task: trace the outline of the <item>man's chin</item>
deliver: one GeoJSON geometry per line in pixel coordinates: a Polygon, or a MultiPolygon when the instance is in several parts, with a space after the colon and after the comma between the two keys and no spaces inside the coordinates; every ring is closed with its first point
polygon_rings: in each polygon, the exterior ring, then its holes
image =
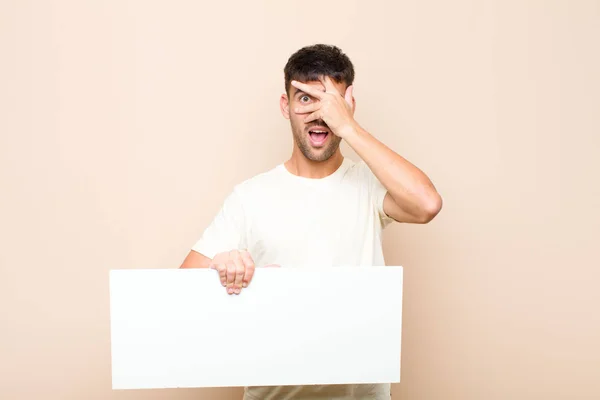
{"type": "MultiPolygon", "coordinates": [[[[339,145],[339,140],[334,140],[333,142],[329,143],[322,147],[314,147],[310,142],[303,140],[297,140],[299,139],[296,135],[295,139],[296,143],[304,157],[314,162],[321,162],[326,161],[332,157],[336,152],[339,145]]],[[[333,137],[330,139],[338,139],[333,137]]]]}
{"type": "Polygon", "coordinates": [[[309,151],[304,153],[305,157],[311,161],[320,162],[326,161],[330,158],[335,154],[335,152],[328,148],[324,148],[316,151],[313,149],[309,150],[309,151]]]}

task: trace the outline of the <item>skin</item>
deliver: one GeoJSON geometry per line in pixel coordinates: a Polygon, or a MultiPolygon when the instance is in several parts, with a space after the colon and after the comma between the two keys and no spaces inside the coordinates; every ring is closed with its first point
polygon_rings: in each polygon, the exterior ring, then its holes
{"type": "MultiPolygon", "coordinates": [[[[289,91],[280,97],[280,107],[283,116],[290,121],[294,142],[291,158],[284,163],[290,173],[309,178],[323,178],[333,173],[341,165],[343,158],[340,149],[340,144],[343,139],[365,162],[387,190],[383,207],[386,214],[398,222],[424,224],[430,222],[440,211],[442,207],[441,197],[428,177],[418,168],[385,145],[360,126],[354,118],[356,106],[352,85],[346,87],[345,83],[333,81],[330,77],[325,76],[314,82],[302,82],[292,81],[289,91]],[[308,131],[316,126],[321,126],[329,132],[326,142],[320,146],[314,146],[310,141],[308,131]]],[[[213,260],[192,250],[179,268],[211,268],[218,271],[221,282],[229,294],[240,294],[243,287],[249,286],[256,268],[250,254],[245,250],[234,250],[216,255],[213,260]]]]}
{"type": "Polygon", "coordinates": [[[316,83],[310,84],[292,81],[292,86],[308,94],[318,100],[308,105],[296,106],[293,102],[293,112],[302,116],[302,123],[309,124],[315,120],[322,119],[335,135],[346,141],[349,145],[365,162],[378,179],[388,191],[384,200],[384,211],[396,221],[408,223],[428,223],[438,214],[442,206],[442,201],[441,197],[428,177],[417,167],[382,143],[360,126],[354,118],[355,101],[352,95],[352,85],[343,90],[328,77],[324,77],[319,81],[321,88],[316,83]]]}
{"type": "MultiPolygon", "coordinates": [[[[343,158],[339,146],[342,140],[340,136],[333,134],[332,129],[322,118],[314,118],[309,121],[306,121],[308,114],[296,111],[302,107],[314,107],[319,104],[319,99],[303,90],[292,86],[287,94],[282,95],[280,101],[280,107],[283,116],[290,121],[291,128],[294,139],[294,145],[291,157],[285,164],[286,168],[292,173],[303,177],[314,178],[322,178],[331,174],[341,165],[343,158]],[[311,144],[308,131],[317,126],[325,127],[329,132],[328,139],[323,147],[315,147],[311,144]]],[[[338,91],[349,93],[345,100],[354,113],[355,103],[351,94],[352,86],[347,91],[343,83],[333,83],[338,91]]],[[[324,90],[322,83],[317,81],[307,83],[311,88],[324,90]]]]}

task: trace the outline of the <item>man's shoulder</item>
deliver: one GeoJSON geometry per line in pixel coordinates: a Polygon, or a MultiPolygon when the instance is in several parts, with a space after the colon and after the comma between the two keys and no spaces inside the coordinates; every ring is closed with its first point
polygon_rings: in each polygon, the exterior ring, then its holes
{"type": "Polygon", "coordinates": [[[344,179],[348,181],[355,181],[361,184],[369,181],[370,176],[372,173],[369,167],[364,160],[360,159],[356,161],[347,158],[347,167],[344,173],[344,179]]]}
{"type": "Polygon", "coordinates": [[[264,171],[250,177],[242,181],[235,185],[234,189],[238,194],[243,197],[258,193],[273,187],[281,177],[281,163],[264,171]]]}

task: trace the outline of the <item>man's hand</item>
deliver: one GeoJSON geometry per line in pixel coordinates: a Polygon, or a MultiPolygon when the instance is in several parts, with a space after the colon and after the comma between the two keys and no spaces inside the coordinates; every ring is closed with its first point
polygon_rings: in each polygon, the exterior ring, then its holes
{"type": "Polygon", "coordinates": [[[299,114],[310,113],[304,120],[305,123],[320,119],[324,121],[334,134],[342,138],[350,130],[355,128],[357,124],[353,116],[353,98],[352,93],[353,89],[352,85],[348,86],[343,96],[334,85],[330,77],[326,76],[320,80],[325,88],[325,91],[316,88],[307,84],[296,81],[290,82],[293,86],[319,100],[309,105],[297,107],[294,111],[299,114]]]}
{"type": "MultiPolygon", "coordinates": [[[[213,258],[209,268],[214,269],[218,271],[221,283],[227,290],[227,294],[240,294],[242,289],[249,285],[255,272],[255,265],[253,260],[248,251],[244,250],[230,250],[232,251],[219,253],[213,258]]],[[[268,265],[268,267],[278,267],[278,265],[268,265]]]]}

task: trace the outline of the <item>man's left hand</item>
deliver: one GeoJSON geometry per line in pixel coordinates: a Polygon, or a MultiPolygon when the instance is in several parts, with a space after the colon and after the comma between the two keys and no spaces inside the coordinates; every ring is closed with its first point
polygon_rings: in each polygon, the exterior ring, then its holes
{"type": "Polygon", "coordinates": [[[352,95],[353,85],[348,86],[343,96],[334,85],[330,77],[326,76],[320,80],[324,87],[325,91],[316,88],[307,84],[296,81],[290,82],[293,86],[318,100],[311,104],[306,106],[301,106],[294,109],[295,113],[302,114],[311,113],[304,120],[305,123],[320,119],[324,121],[334,134],[342,138],[350,131],[356,127],[356,122],[353,116],[353,99],[352,95]]]}

